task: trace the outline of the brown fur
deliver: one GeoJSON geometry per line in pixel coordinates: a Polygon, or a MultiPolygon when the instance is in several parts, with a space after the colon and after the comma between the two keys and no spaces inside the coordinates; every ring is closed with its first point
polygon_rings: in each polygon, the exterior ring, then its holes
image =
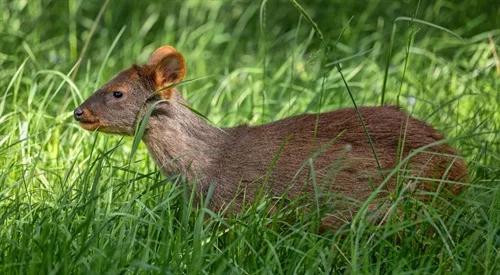
{"type": "MultiPolygon", "coordinates": [[[[199,182],[200,192],[205,193],[211,183],[216,186],[210,207],[216,210],[222,208],[232,200],[236,210],[244,203],[242,193],[249,202],[262,190],[273,196],[314,196],[314,183],[322,192],[338,194],[356,201],[363,201],[374,191],[398,162],[423,147],[428,146],[424,151],[416,154],[400,166],[400,170],[409,172],[404,177],[413,178],[410,182],[415,185],[412,189],[434,191],[442,179],[447,180],[446,189],[455,194],[460,193],[461,185],[454,183],[465,179],[467,170],[464,160],[456,155],[455,150],[442,142],[442,135],[425,123],[409,116],[395,107],[361,107],[359,111],[372,141],[380,165],[379,169],[367,136],[355,109],[343,109],[318,115],[306,114],[292,117],[261,126],[243,126],[221,129],[208,124],[187,108],[183,99],[177,90],[172,88],[160,94],[169,101],[160,103],[154,111],[143,139],[152,157],[165,174],[181,173],[190,181],[199,182]]],[[[79,107],[84,110],[84,117],[79,119],[85,129],[132,135],[135,125],[145,109],[155,100],[155,91],[170,83],[175,83],[181,80],[186,72],[183,57],[169,48],[155,52],[147,66],[135,66],[121,73],[79,107]],[[116,89],[123,91],[124,97],[116,100],[109,96],[116,89]]],[[[336,226],[348,220],[357,207],[336,201],[338,213],[334,213],[324,223],[336,226]]],[[[388,181],[379,198],[395,190],[397,177],[393,176],[388,181]]]]}

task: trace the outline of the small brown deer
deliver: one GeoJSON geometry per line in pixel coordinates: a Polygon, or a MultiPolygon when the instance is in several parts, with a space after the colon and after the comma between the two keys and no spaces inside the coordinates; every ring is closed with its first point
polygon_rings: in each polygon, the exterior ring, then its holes
{"type": "MultiPolygon", "coordinates": [[[[363,107],[356,110],[351,108],[320,114],[305,114],[254,127],[245,125],[222,129],[209,124],[188,108],[182,96],[174,86],[185,78],[186,70],[184,57],[171,46],[163,46],[152,53],[147,64],[142,66],[135,65],[119,74],[97,91],[74,111],[74,117],[84,129],[124,135],[134,135],[136,125],[142,118],[146,109],[155,106],[142,138],[155,162],[166,175],[182,174],[191,182],[197,182],[200,192],[205,192],[212,183],[215,187],[210,206],[214,211],[233,203],[238,210],[245,200],[252,200],[262,189],[272,196],[309,196],[312,200],[318,188],[362,203],[379,185],[383,197],[396,189],[397,178],[403,176],[413,191],[433,191],[440,187],[456,195],[461,189],[460,181],[466,179],[467,169],[464,160],[457,155],[454,149],[444,143],[443,136],[429,125],[410,116],[396,107],[363,107]]],[[[340,213],[351,213],[357,211],[355,206],[343,207],[323,220],[325,225],[338,226],[351,218],[340,213]]]]}

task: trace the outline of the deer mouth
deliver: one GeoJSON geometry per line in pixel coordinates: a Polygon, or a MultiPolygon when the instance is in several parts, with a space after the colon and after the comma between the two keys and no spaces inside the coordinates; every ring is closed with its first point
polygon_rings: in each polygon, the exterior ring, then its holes
{"type": "Polygon", "coordinates": [[[80,127],[81,127],[86,130],[91,131],[95,130],[100,127],[100,124],[98,120],[90,121],[90,120],[88,121],[80,121],[80,127]]]}

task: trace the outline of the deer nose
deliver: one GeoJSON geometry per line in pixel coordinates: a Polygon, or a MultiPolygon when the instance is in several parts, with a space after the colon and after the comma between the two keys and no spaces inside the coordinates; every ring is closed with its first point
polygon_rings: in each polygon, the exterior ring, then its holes
{"type": "Polygon", "coordinates": [[[75,109],[74,112],[74,118],[78,121],[82,120],[83,115],[84,113],[83,109],[82,109],[79,107],[75,109]]]}

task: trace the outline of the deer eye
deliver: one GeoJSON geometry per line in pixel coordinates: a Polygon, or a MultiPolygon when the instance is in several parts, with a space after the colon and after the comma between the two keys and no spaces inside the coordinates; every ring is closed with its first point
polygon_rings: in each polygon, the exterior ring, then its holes
{"type": "Polygon", "coordinates": [[[114,97],[117,98],[121,98],[123,95],[124,94],[120,91],[114,91],[112,92],[114,97]]]}

